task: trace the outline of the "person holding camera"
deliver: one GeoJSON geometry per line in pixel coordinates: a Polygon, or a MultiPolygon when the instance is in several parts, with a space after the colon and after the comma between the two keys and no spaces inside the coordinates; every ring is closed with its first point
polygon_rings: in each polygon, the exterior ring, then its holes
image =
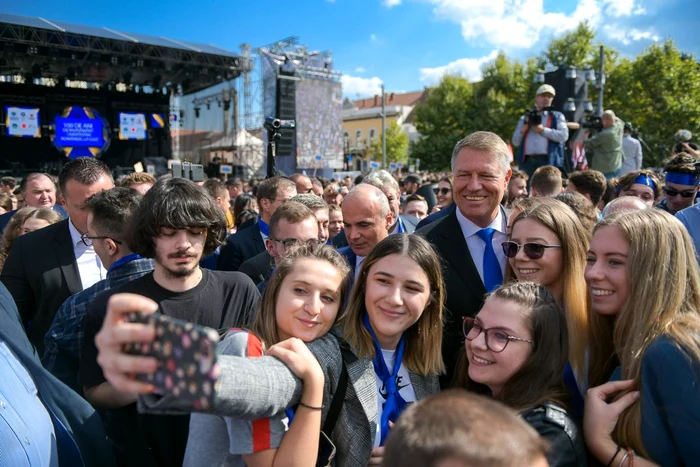
{"type": "Polygon", "coordinates": [[[564,143],[568,138],[568,128],[563,114],[553,110],[552,103],[556,93],[553,86],[545,84],[537,88],[535,108],[527,111],[519,121],[512,138],[513,145],[518,147],[516,159],[520,169],[527,173],[530,179],[538,167],[550,165],[564,169],[564,143]]]}
{"type": "Polygon", "coordinates": [[[585,149],[590,168],[602,172],[608,180],[620,176],[623,159],[623,152],[622,148],[623,142],[624,122],[616,116],[612,110],[606,110],[601,116],[602,129],[595,135],[591,137],[588,131],[585,134],[584,150],[585,149]]]}

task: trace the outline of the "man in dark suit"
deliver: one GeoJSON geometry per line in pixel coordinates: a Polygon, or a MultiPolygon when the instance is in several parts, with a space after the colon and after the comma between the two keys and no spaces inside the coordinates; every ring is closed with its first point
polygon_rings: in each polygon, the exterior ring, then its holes
{"type": "Polygon", "coordinates": [[[388,229],[394,223],[387,198],[379,188],[369,184],[362,183],[358,185],[345,197],[342,207],[344,228],[350,245],[337,251],[346,258],[351,269],[349,279],[350,287],[354,283],[365,257],[369,254],[376,244],[388,236],[388,229]]]}
{"type": "Polygon", "coordinates": [[[243,262],[265,251],[264,241],[269,235],[269,222],[276,209],[282,204],[297,194],[295,183],[286,177],[272,177],[263,181],[258,185],[257,194],[260,216],[258,222],[249,228],[243,229],[228,237],[226,243],[221,249],[218,260],[217,269],[227,271],[237,271],[243,262]]]}
{"type": "MultiPolygon", "coordinates": [[[[50,453],[56,456],[56,465],[84,466],[114,466],[115,462],[99,417],[93,408],[74,391],[57,379],[42,366],[35,350],[27,338],[16,306],[10,294],[4,286],[0,283],[0,346],[5,346],[11,353],[2,352],[0,371],[5,385],[13,385],[12,379],[21,379],[26,376],[30,380],[17,381],[17,387],[26,388],[25,405],[13,405],[12,400],[17,401],[20,394],[11,393],[3,395],[3,410],[15,412],[22,420],[22,425],[13,426],[13,418],[4,418],[10,423],[6,427],[13,431],[20,429],[25,436],[18,444],[23,442],[26,446],[16,447],[27,451],[50,453]],[[31,405],[45,408],[45,413],[32,409],[31,405]],[[43,436],[47,428],[54,432],[49,436],[43,436]]],[[[12,453],[18,454],[12,443],[3,443],[4,452],[10,457],[0,460],[12,465],[12,453]]]]}
{"type": "MultiPolygon", "coordinates": [[[[56,187],[54,181],[51,176],[45,173],[40,173],[31,173],[25,176],[20,183],[20,190],[24,199],[24,206],[36,208],[44,208],[53,209],[56,201],[56,187]]],[[[2,233],[12,217],[18,210],[13,210],[1,215],[0,216],[0,233],[2,233]]]]}
{"type": "Polygon", "coordinates": [[[270,221],[270,235],[265,241],[266,251],[255,256],[242,264],[239,270],[249,276],[258,287],[259,292],[263,290],[267,280],[285,255],[287,247],[299,242],[304,243],[314,242],[319,243],[326,243],[319,239],[319,225],[313,211],[303,204],[295,201],[291,200],[278,207],[270,221]]]}
{"type": "MultiPolygon", "coordinates": [[[[400,196],[398,183],[390,173],[384,170],[379,170],[372,172],[363,179],[362,184],[368,184],[377,187],[383,192],[387,199],[392,216],[392,220],[393,224],[389,227],[389,234],[400,233],[412,234],[416,230],[419,220],[412,216],[405,216],[400,214],[400,196]]],[[[332,245],[338,249],[349,246],[349,243],[345,231],[342,231],[332,239],[332,245]]]]}
{"type": "Polygon", "coordinates": [[[44,348],[44,337],[49,328],[58,309],[67,298],[105,278],[106,273],[92,245],[88,246],[80,238],[87,230],[87,212],[84,208],[85,200],[96,193],[114,186],[110,170],[103,162],[91,157],[81,157],[67,163],[59,175],[59,183],[63,204],[70,218],[17,238],[4,265],[0,279],[12,295],[27,329],[28,338],[42,356],[44,348]]]}
{"type": "Polygon", "coordinates": [[[444,277],[446,289],[446,320],[443,341],[443,355],[447,368],[447,373],[441,380],[442,387],[446,387],[452,378],[458,356],[462,351],[462,318],[475,316],[482,307],[485,296],[502,282],[505,270],[506,260],[500,244],[507,239],[506,233],[507,215],[500,205],[511,175],[508,148],[500,137],[490,132],[475,132],[457,144],[452,154],[452,166],[454,181],[454,200],[458,209],[416,232],[431,242],[441,256],[445,268],[444,277]]]}

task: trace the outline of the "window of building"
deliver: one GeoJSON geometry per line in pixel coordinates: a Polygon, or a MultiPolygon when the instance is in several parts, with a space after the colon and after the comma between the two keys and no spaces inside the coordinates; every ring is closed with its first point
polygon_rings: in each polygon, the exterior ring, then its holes
{"type": "Polygon", "coordinates": [[[363,134],[362,130],[357,130],[355,133],[355,146],[358,147],[363,147],[364,144],[363,139],[363,134]]]}
{"type": "Polygon", "coordinates": [[[377,137],[377,133],[376,129],[372,128],[369,132],[369,143],[371,144],[375,141],[377,137]]]}

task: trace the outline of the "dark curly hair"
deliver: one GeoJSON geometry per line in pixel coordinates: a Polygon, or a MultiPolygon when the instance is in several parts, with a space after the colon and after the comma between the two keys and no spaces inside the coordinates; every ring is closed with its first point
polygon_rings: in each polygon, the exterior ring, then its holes
{"type": "Polygon", "coordinates": [[[127,230],[127,243],[131,251],[147,258],[155,258],[155,247],[154,238],[159,237],[161,228],[180,230],[190,228],[206,228],[206,239],[203,251],[203,256],[207,256],[213,253],[217,247],[224,243],[227,231],[225,215],[205,189],[184,178],[171,178],[158,181],[145,195],[140,205],[132,216],[130,226],[127,230]]]}

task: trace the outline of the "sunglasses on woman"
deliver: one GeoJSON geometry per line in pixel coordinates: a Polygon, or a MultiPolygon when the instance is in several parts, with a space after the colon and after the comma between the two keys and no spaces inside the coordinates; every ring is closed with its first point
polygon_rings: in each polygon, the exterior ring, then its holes
{"type": "Polygon", "coordinates": [[[450,188],[446,188],[442,187],[444,188],[433,188],[433,191],[435,195],[437,195],[441,194],[444,196],[451,192],[451,190],[450,188]]]}
{"type": "Polygon", "coordinates": [[[478,337],[483,331],[485,338],[485,344],[488,349],[495,353],[499,353],[505,350],[507,345],[511,340],[516,341],[534,344],[534,341],[509,335],[503,329],[493,328],[485,329],[480,322],[473,318],[463,317],[463,332],[466,339],[472,341],[478,337]]]}
{"type": "Polygon", "coordinates": [[[522,247],[526,256],[532,260],[536,260],[542,258],[546,249],[551,248],[561,248],[561,245],[547,245],[536,243],[526,243],[522,245],[512,241],[507,241],[502,243],[502,248],[505,256],[509,258],[515,258],[521,247],[522,247]]]}
{"type": "Polygon", "coordinates": [[[696,192],[693,190],[679,191],[675,189],[668,187],[663,187],[663,189],[666,195],[670,197],[674,197],[678,195],[679,195],[684,198],[690,198],[695,196],[696,192]]]}

